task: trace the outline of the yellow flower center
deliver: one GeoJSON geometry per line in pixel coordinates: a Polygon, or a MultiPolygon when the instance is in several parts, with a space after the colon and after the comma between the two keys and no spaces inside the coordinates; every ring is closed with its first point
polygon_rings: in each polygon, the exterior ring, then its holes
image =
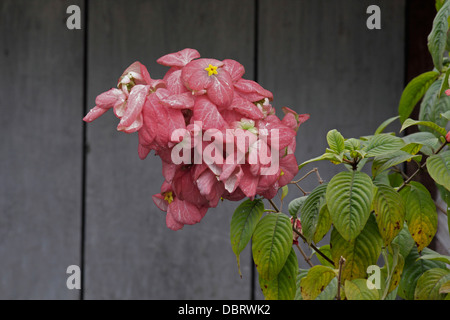
{"type": "Polygon", "coordinates": [[[173,200],[173,195],[171,191],[164,193],[164,200],[168,202],[170,204],[173,200]]]}
{"type": "Polygon", "coordinates": [[[209,65],[207,68],[203,69],[208,72],[208,76],[211,76],[215,74],[218,74],[217,70],[217,66],[214,66],[210,64],[209,65]]]}
{"type": "Polygon", "coordinates": [[[283,176],[285,174],[283,170],[280,171],[280,176],[283,176]]]}

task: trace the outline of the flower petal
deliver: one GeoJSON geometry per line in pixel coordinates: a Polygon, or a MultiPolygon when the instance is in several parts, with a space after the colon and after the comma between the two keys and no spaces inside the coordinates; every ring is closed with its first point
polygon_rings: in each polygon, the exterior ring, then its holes
{"type": "Polygon", "coordinates": [[[149,86],[145,85],[135,85],[132,89],[130,94],[125,112],[118,126],[121,128],[129,127],[134,122],[135,122],[138,116],[141,112],[148,94],[149,90],[149,86]]]}
{"type": "Polygon", "coordinates": [[[235,88],[239,95],[248,100],[254,102],[262,100],[266,98],[273,100],[273,94],[269,91],[264,88],[254,81],[245,79],[239,79],[234,85],[235,88]]]}
{"type": "Polygon", "coordinates": [[[260,109],[253,103],[243,98],[238,95],[235,95],[232,102],[231,107],[233,110],[246,117],[247,118],[256,120],[263,119],[264,115],[260,109]]]}
{"type": "Polygon", "coordinates": [[[223,69],[227,71],[230,75],[233,82],[237,82],[245,73],[245,69],[243,65],[236,61],[231,59],[226,59],[222,61],[224,64],[223,69]]]}
{"type": "Polygon", "coordinates": [[[188,48],[187,48],[180,51],[173,53],[165,55],[157,60],[157,64],[158,63],[165,66],[174,67],[183,67],[191,61],[195,59],[200,58],[200,54],[197,50],[188,48]]]}
{"type": "Polygon", "coordinates": [[[215,105],[206,97],[200,96],[196,100],[194,107],[194,113],[191,121],[201,121],[202,123],[203,130],[214,129],[222,130],[226,128],[227,124],[220,113],[215,105]]]}

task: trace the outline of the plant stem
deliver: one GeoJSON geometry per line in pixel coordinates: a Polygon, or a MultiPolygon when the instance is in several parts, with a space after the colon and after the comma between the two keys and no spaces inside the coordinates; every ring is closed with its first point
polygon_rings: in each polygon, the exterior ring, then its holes
{"type": "Polygon", "coordinates": [[[308,263],[310,267],[313,267],[314,266],[311,261],[306,255],[304,251],[302,249],[298,244],[298,242],[296,245],[298,249],[304,258],[307,263],[308,263]]]}
{"type": "MultiPolygon", "coordinates": [[[[312,243],[311,244],[307,244],[320,255],[327,261],[333,265],[335,263],[322,252],[312,243]]],[[[295,224],[293,224],[293,231],[300,237],[301,237],[304,242],[308,243],[307,239],[296,229],[295,228],[295,224]]],[[[276,212],[280,212],[279,208],[277,206],[271,199],[267,199],[272,206],[276,211],[276,212]]]]}
{"type": "MultiPolygon", "coordinates": [[[[426,167],[426,160],[405,182],[401,185],[397,191],[398,192],[399,192],[404,188],[405,188],[408,183],[423,169],[426,167]]],[[[448,142],[444,142],[434,153],[433,151],[433,155],[437,154],[441,151],[442,151],[445,146],[446,146],[448,142]]]]}
{"type": "Polygon", "coordinates": [[[338,282],[337,295],[337,300],[341,300],[340,292],[341,286],[341,282],[342,270],[346,260],[341,255],[339,262],[338,282]]]}
{"type": "MultiPolygon", "coordinates": [[[[319,248],[318,248],[312,243],[310,244],[308,244],[314,251],[320,255],[327,261],[334,266],[335,265],[333,261],[329,258],[322,252],[321,252],[319,248]]],[[[300,236],[305,243],[308,243],[305,237],[297,230],[293,228],[293,231],[298,235],[300,236]]]]}

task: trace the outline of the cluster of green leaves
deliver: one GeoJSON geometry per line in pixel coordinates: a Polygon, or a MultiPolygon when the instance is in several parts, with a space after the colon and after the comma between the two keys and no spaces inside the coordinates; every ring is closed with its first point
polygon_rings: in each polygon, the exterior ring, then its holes
{"type": "MultiPolygon", "coordinates": [[[[427,43],[436,69],[414,78],[406,87],[401,97],[397,116],[386,120],[377,129],[373,135],[347,139],[337,130],[330,130],[326,137],[328,147],[324,154],[300,164],[299,169],[312,162],[327,160],[344,168],[327,183],[321,184],[309,194],[295,199],[288,204],[289,215],[265,208],[262,199],[244,201],[235,211],[231,223],[231,244],[239,265],[239,255],[251,241],[252,256],[258,272],[260,287],[266,299],[294,299],[298,300],[335,299],[361,300],[394,299],[398,296],[404,299],[450,299],[450,257],[439,254],[427,248],[437,231],[438,217],[435,203],[429,191],[420,182],[413,181],[414,175],[426,169],[438,187],[442,197],[447,204],[447,216],[450,211],[450,152],[447,148],[446,127],[450,119],[450,97],[445,93],[449,88],[450,60],[446,54],[450,47],[449,27],[450,13],[450,0],[436,0],[436,7],[438,11],[427,43]],[[316,250],[319,264],[305,270],[299,268],[297,257],[293,247],[293,222],[300,218],[302,226],[302,239],[316,250]],[[419,131],[402,137],[391,133],[385,133],[386,128],[397,120],[402,124],[399,133],[412,126],[418,126],[419,131]],[[370,271],[380,260],[381,256],[385,264],[381,270],[379,287],[369,286],[370,271]],[[418,169],[412,176],[407,176],[401,171],[406,162],[415,162],[418,169]],[[408,118],[420,100],[420,112],[418,121],[408,118]],[[317,248],[316,244],[330,234],[330,243],[317,248]]],[[[286,195],[288,190],[285,186],[282,191],[282,200],[286,195]]]]}

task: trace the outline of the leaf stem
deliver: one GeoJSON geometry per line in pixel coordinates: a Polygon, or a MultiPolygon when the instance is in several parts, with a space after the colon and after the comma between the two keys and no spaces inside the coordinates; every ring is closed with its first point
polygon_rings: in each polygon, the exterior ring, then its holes
{"type": "Polygon", "coordinates": [[[314,266],[311,261],[306,255],[304,251],[302,249],[298,244],[298,242],[296,245],[299,251],[304,258],[307,263],[308,263],[310,267],[313,267],[314,266]]]}
{"type": "Polygon", "coordinates": [[[341,286],[341,282],[342,272],[343,266],[344,266],[346,261],[344,257],[341,256],[339,262],[338,282],[337,293],[337,300],[341,300],[340,292],[341,286]]]}
{"type": "MultiPolygon", "coordinates": [[[[295,230],[295,224],[293,224],[293,230],[304,242],[308,243],[308,245],[320,255],[327,261],[331,264],[334,265],[334,262],[329,258],[322,252],[321,252],[319,248],[318,248],[312,243],[309,244],[307,240],[304,236],[304,235],[300,233],[296,228],[295,230]]],[[[267,199],[272,206],[276,211],[277,212],[281,212],[277,206],[271,199],[267,199]]]]}

